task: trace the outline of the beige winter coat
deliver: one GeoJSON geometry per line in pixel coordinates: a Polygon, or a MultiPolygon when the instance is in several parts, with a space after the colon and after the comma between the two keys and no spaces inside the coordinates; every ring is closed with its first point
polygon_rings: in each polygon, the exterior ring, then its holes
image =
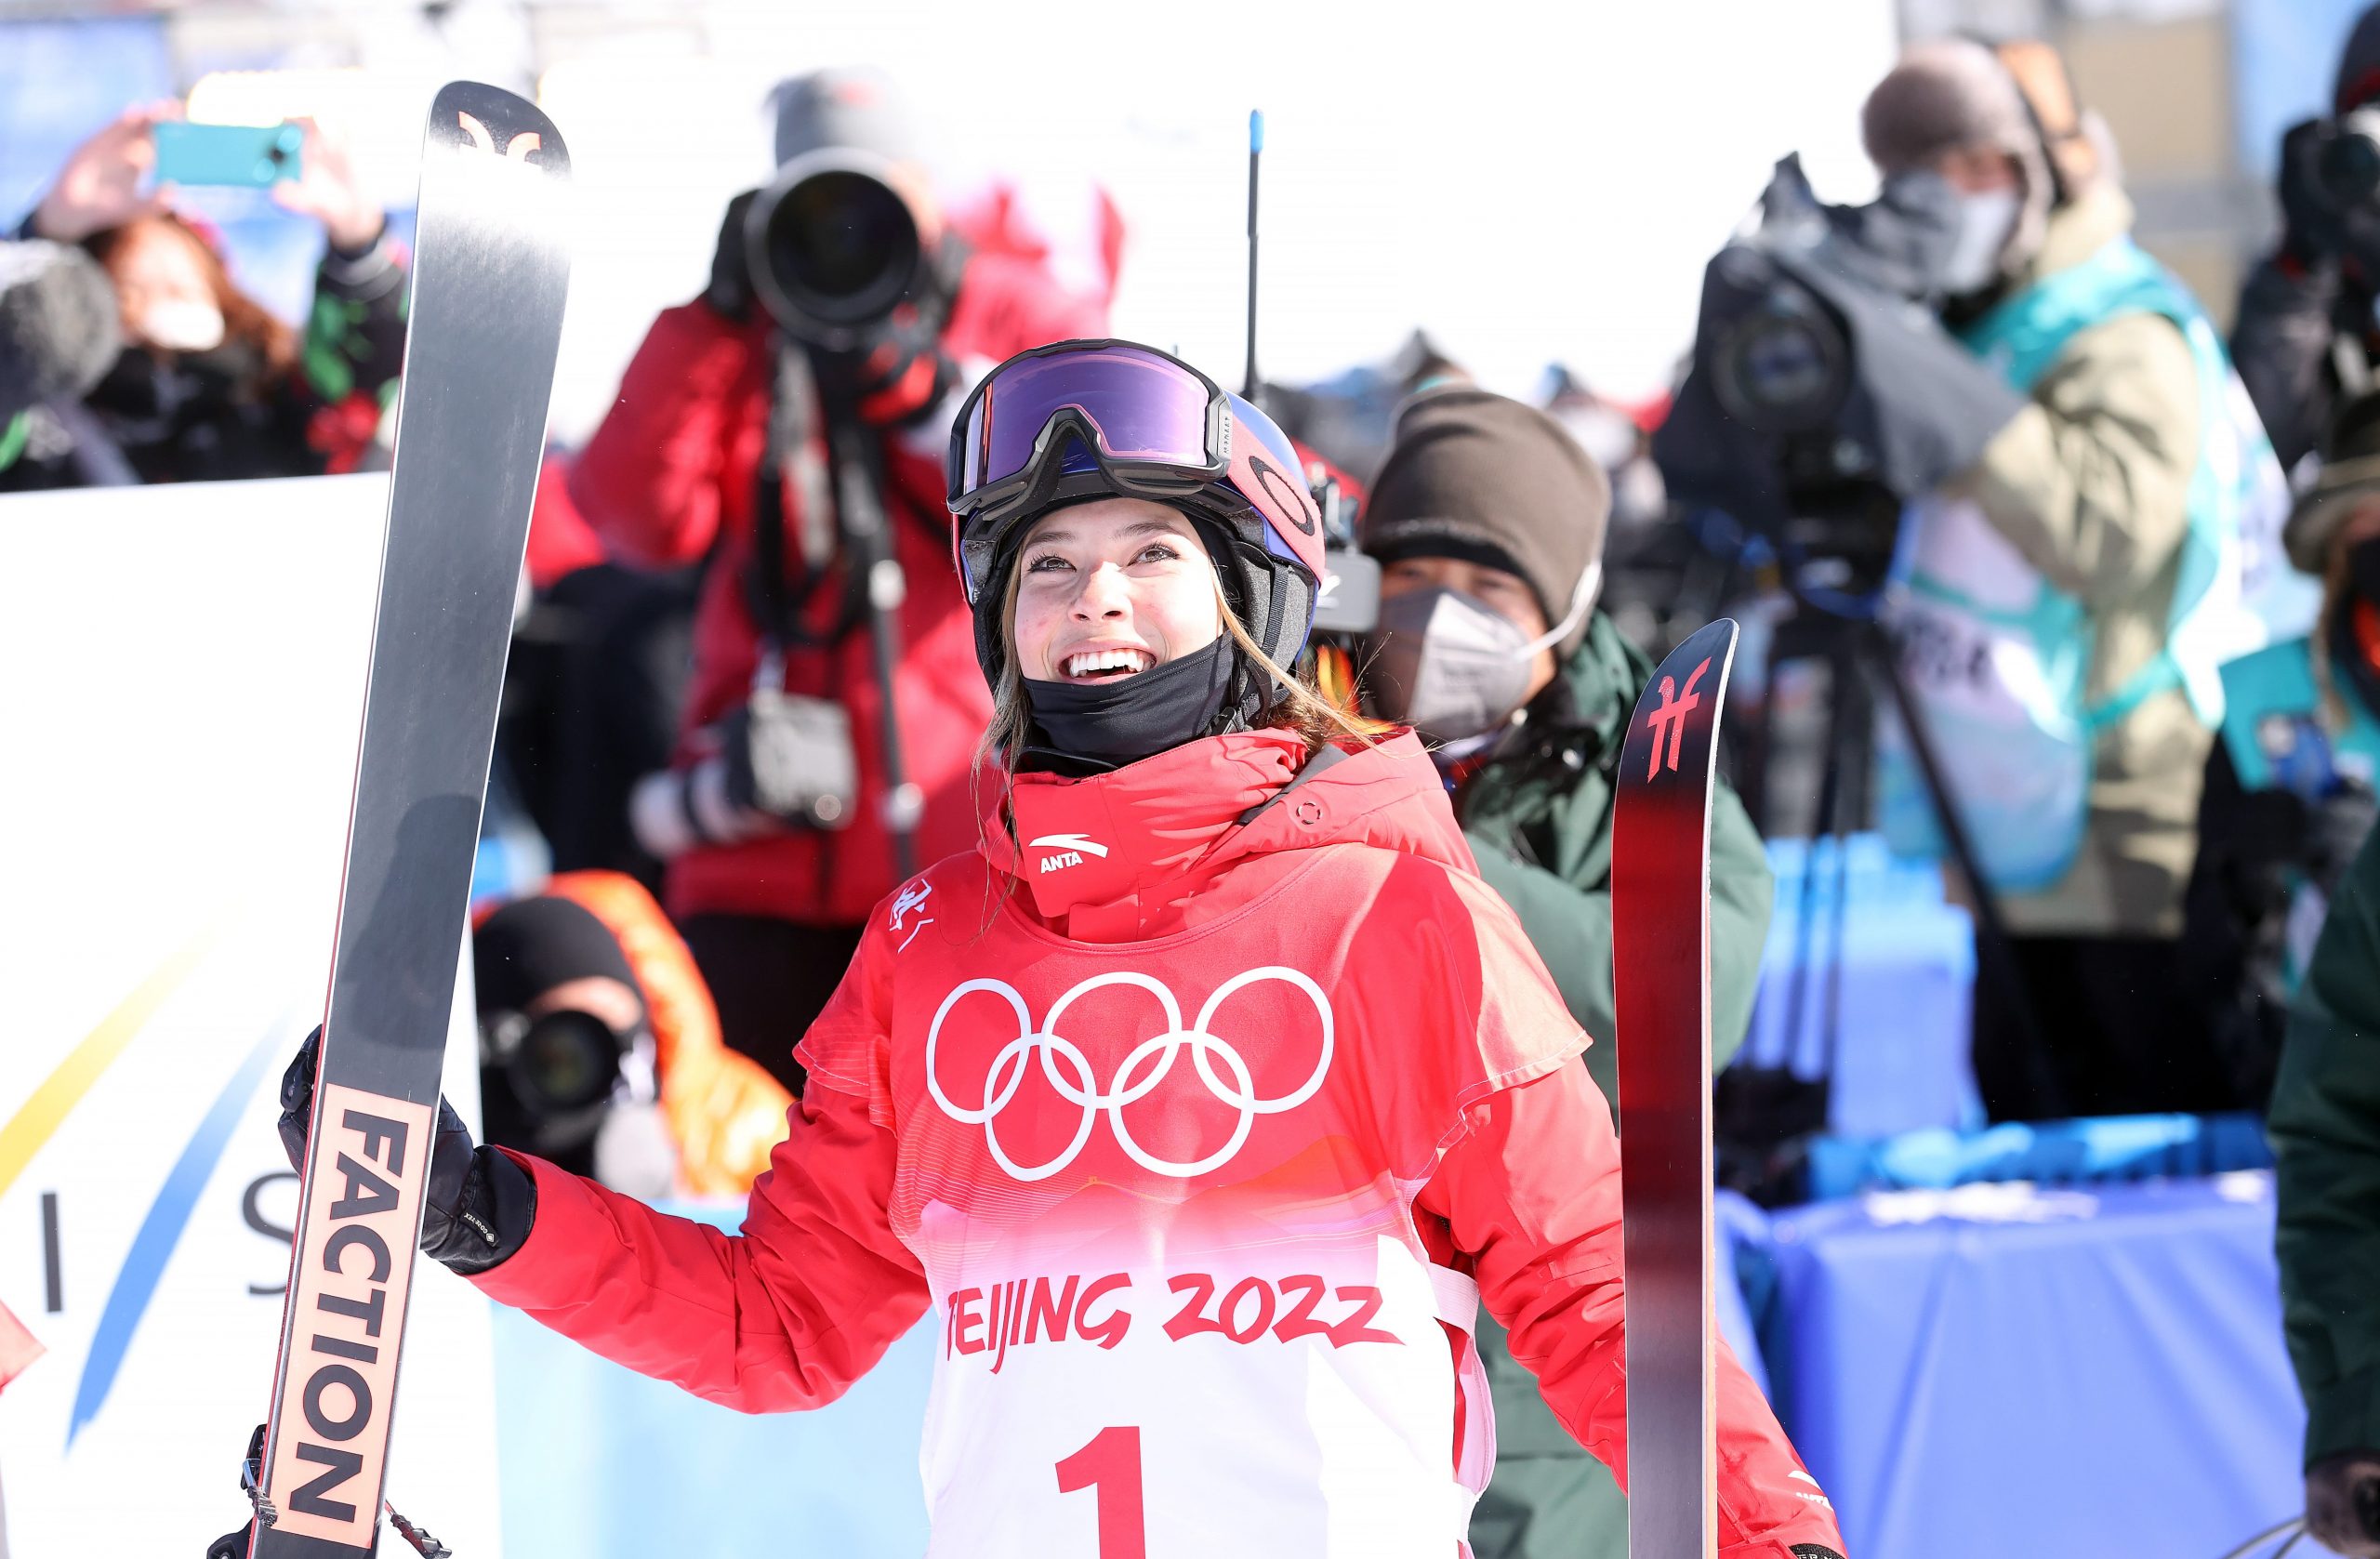
{"type": "MultiPolygon", "coordinates": [[[[2096,704],[2122,686],[2162,649],[2187,523],[2186,500],[2200,452],[2199,387],[2192,354],[2180,330],[2163,316],[2130,315],[2076,333],[2033,388],[2030,403],[1951,487],[1977,499],[1989,522],[2049,581],[2083,602],[2097,633],[2086,695],[2096,704]]],[[[2179,932],[2182,893],[2196,852],[2195,820],[2211,735],[2176,689],[2154,694],[2097,739],[2086,838],[2075,866],[2052,889],[2003,900],[2010,930],[2017,935],[2171,936],[2179,932]]],[[[2017,285],[2082,263],[2131,227],[2133,208],[2118,189],[2101,186],[2051,217],[2040,255],[2017,285]]]]}

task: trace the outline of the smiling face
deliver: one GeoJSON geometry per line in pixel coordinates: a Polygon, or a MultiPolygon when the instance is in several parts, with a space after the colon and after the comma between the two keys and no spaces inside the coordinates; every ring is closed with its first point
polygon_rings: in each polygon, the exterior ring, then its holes
{"type": "Polygon", "coordinates": [[[1223,633],[1216,573],[1192,522],[1178,510],[1146,500],[1117,497],[1073,505],[1046,516],[1029,530],[1017,555],[1012,639],[1020,670],[1026,679],[1087,683],[1115,682],[1210,646],[1223,633]]]}

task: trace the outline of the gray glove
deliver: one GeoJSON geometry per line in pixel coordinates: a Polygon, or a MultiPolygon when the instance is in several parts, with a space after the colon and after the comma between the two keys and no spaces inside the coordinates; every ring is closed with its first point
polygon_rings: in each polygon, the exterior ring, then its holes
{"type": "Polygon", "coordinates": [[[2346,1559],[2380,1559],[2380,1451],[2360,1448],[2333,1455],[2308,1469],[2306,1475],[2307,1531],[2320,1542],[2346,1559]]]}
{"type": "MultiPolygon", "coordinates": [[[[489,1270],[509,1257],[527,1239],[536,1213],[536,1182],[507,1155],[490,1147],[475,1147],[468,1130],[442,1095],[427,1187],[419,1249],[454,1271],[467,1275],[489,1270]]],[[[319,1026],[305,1039],[284,1074],[280,1093],[284,1110],[277,1126],[292,1168],[303,1174],[322,1030],[319,1026]]]]}

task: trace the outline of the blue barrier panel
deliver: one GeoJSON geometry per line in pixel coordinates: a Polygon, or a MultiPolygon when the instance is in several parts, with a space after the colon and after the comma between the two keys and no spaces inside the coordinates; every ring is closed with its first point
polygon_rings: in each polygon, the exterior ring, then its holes
{"type": "Polygon", "coordinates": [[[2270,1174],[2244,1170],[2206,1180],[2074,1190],[2002,1183],[1884,1194],[1784,1212],[1771,1222],[1777,1313],[1766,1361],[1781,1419],[1838,1507],[1849,1553],[1952,1559],[2207,1559],[2300,1510],[2303,1413],[2281,1339],[2270,1174]]]}
{"type": "MultiPolygon", "coordinates": [[[[931,1320],[915,1328],[839,1402],[812,1413],[743,1415],[611,1364],[508,1307],[495,1306],[494,1339],[504,1544],[508,1559],[916,1559],[928,1535],[917,1461],[936,1333],[931,1320]]],[[[732,1228],[741,1213],[703,1215],[732,1228]]]]}
{"type": "Polygon", "coordinates": [[[1893,859],[1878,835],[1857,835],[1811,846],[1798,839],[1771,841],[1766,852],[1778,884],[1750,1030],[1734,1065],[1789,1069],[1806,1080],[1832,1074],[1830,1127],[1839,1135],[1869,1139],[1928,1128],[1957,1128],[1981,1123],[1982,1114],[1968,1058],[1975,956],[1971,919],[1964,909],[1944,902],[1938,870],[1893,859]],[[1801,922],[1805,870],[1811,870],[1810,923],[1805,933],[1801,922]]]}

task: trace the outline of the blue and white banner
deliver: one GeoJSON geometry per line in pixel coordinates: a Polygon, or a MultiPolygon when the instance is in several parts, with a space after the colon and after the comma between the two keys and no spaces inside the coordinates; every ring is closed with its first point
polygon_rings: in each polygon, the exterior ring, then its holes
{"type": "MultiPolygon", "coordinates": [[[[10,1009],[0,1056],[0,1297],[47,1350],[0,1398],[0,1478],[9,1552],[192,1554],[245,1518],[236,1464],[269,1401],[297,1189],[274,1128],[280,1071],[324,1006],[370,636],[386,478],[369,476],[76,492],[0,498],[0,815],[8,821],[0,892],[0,956],[10,1009]]],[[[467,1285],[430,1265],[415,1288],[388,1486],[393,1503],[472,1559],[500,1552],[487,1307],[467,1285]]],[[[450,1045],[448,1096],[476,1118],[475,1047],[450,1045]]]]}

